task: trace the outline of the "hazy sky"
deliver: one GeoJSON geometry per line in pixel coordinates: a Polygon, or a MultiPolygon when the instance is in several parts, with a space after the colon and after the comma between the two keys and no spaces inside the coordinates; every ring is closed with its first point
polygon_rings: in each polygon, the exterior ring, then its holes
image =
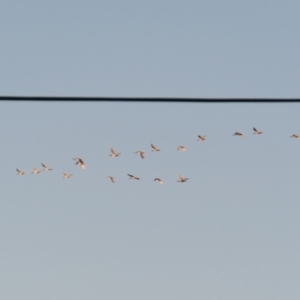
{"type": "MultiPolygon", "coordinates": [[[[0,262],[0,295],[2,299],[23,300],[107,299],[112,300],[199,300],[264,300],[299,299],[300,256],[299,247],[300,206],[298,192],[300,140],[289,138],[293,133],[300,135],[299,104],[245,103],[234,104],[178,103],[150,103],[0,102],[0,117],[2,166],[1,170],[0,235],[1,239],[0,262]],[[33,166],[41,169],[41,162],[49,165],[54,171],[32,175],[33,166]],[[78,157],[84,160],[87,169],[83,170],[72,159],[78,157]],[[122,154],[117,159],[109,156],[111,147],[122,154]],[[177,183],[179,173],[190,179],[185,183],[177,183]],[[207,135],[207,141],[197,142],[197,134],[207,135]],[[128,173],[141,177],[139,181],[128,180],[128,173]],[[162,151],[152,153],[150,143],[155,144],[162,151]],[[139,150],[146,152],[144,161],[134,152],[139,150]],[[252,134],[253,126],[264,132],[258,136],[252,134]],[[63,179],[63,171],[74,174],[69,180],[63,179]],[[185,145],[187,152],[176,151],[177,145],[185,145]],[[165,181],[162,186],[153,181],[157,176],[165,181]],[[232,136],[236,130],[245,134],[243,138],[232,136]],[[24,176],[17,176],[16,167],[26,172],[24,176]],[[115,184],[104,178],[109,175],[115,176],[115,184]]],[[[296,1],[266,1],[183,1],[61,1],[45,3],[38,1],[3,1],[1,8],[1,95],[77,96],[244,97],[299,97],[299,15],[300,3],[296,1]]]]}
{"type": "Polygon", "coordinates": [[[18,94],[29,95],[137,96],[219,97],[299,97],[299,75],[300,63],[299,59],[300,46],[298,30],[300,5],[299,1],[219,1],[94,1],[58,0],[48,1],[3,1],[0,20],[2,47],[0,60],[2,71],[0,77],[2,94],[13,95],[18,94]]]}

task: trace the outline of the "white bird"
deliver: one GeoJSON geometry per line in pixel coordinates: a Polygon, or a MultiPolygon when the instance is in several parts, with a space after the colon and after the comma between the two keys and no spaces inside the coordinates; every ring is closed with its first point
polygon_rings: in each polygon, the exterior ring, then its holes
{"type": "Polygon", "coordinates": [[[108,179],[109,179],[114,183],[115,182],[114,177],[110,176],[105,177],[108,179]]]}
{"type": "Polygon", "coordinates": [[[183,146],[177,146],[176,149],[177,151],[180,150],[184,152],[185,150],[186,152],[186,148],[183,146]]]}
{"type": "Polygon", "coordinates": [[[74,174],[70,174],[63,172],[63,177],[64,179],[68,179],[74,174]]]}
{"type": "Polygon", "coordinates": [[[179,175],[179,179],[178,182],[185,182],[190,178],[185,178],[181,175],[179,175]]]}
{"type": "Polygon", "coordinates": [[[154,181],[158,181],[158,182],[161,186],[163,183],[163,181],[159,178],[155,178],[154,181]]]}
{"type": "Polygon", "coordinates": [[[258,130],[254,127],[253,128],[254,132],[252,133],[257,135],[262,134],[262,132],[258,130]]]}
{"type": "Polygon", "coordinates": [[[37,169],[37,168],[33,168],[33,172],[31,173],[37,174],[41,172],[37,169]]]}
{"type": "Polygon", "coordinates": [[[43,167],[45,171],[48,171],[53,170],[51,169],[44,164],[42,162],[41,164],[43,167]]]}
{"type": "Polygon", "coordinates": [[[299,135],[293,134],[291,135],[293,136],[289,136],[292,138],[299,139],[300,138],[299,135]]]}
{"type": "Polygon", "coordinates": [[[111,154],[108,156],[117,157],[122,153],[117,153],[112,147],[111,149],[111,154]]]}
{"type": "Polygon", "coordinates": [[[128,179],[139,180],[141,179],[133,175],[129,174],[127,174],[129,177],[130,178],[128,179]]]}
{"type": "Polygon", "coordinates": [[[18,169],[15,170],[19,173],[16,175],[20,175],[20,176],[25,174],[25,172],[21,171],[18,169]]]}
{"type": "Polygon", "coordinates": [[[73,158],[73,160],[76,160],[76,163],[74,163],[80,165],[82,169],[85,169],[85,165],[82,159],[80,158],[73,158]]]}
{"type": "Polygon", "coordinates": [[[203,141],[206,140],[206,135],[203,136],[199,135],[198,134],[198,139],[199,141],[203,141]]]}
{"type": "Polygon", "coordinates": [[[151,143],[152,150],[150,151],[157,152],[161,150],[159,149],[152,144],[151,143]]]}
{"type": "Polygon", "coordinates": [[[239,132],[236,132],[232,135],[237,136],[244,137],[244,135],[243,134],[239,132]]]}
{"type": "Polygon", "coordinates": [[[143,151],[137,151],[133,153],[138,153],[143,160],[145,158],[144,153],[143,151]]]}

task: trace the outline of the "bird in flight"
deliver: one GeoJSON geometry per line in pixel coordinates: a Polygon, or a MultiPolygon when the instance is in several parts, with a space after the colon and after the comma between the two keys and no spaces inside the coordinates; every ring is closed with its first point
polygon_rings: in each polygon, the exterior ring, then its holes
{"type": "Polygon", "coordinates": [[[37,168],[33,168],[33,172],[31,173],[37,174],[41,172],[37,169],[37,168]]]}
{"type": "Polygon", "coordinates": [[[110,176],[105,177],[108,179],[109,179],[114,183],[115,182],[114,177],[110,176]]]}
{"type": "Polygon", "coordinates": [[[85,169],[85,165],[82,159],[80,158],[73,158],[73,160],[76,160],[76,163],[74,163],[80,165],[82,169],[85,169]]]}
{"type": "Polygon", "coordinates": [[[185,178],[181,175],[179,175],[179,179],[178,182],[185,182],[190,178],[185,178]]]}
{"type": "Polygon", "coordinates": [[[70,174],[63,172],[63,177],[64,179],[68,179],[74,174],[70,174]]]}
{"type": "Polygon", "coordinates": [[[133,175],[129,174],[127,174],[129,177],[130,178],[128,179],[139,180],[141,179],[133,175]]]}
{"type": "Polygon", "coordinates": [[[299,139],[300,138],[299,135],[293,134],[291,135],[293,136],[289,136],[292,138],[299,139]]]}
{"type": "Polygon", "coordinates": [[[111,148],[111,152],[110,156],[114,157],[118,157],[121,153],[117,153],[113,148],[111,148]]]}
{"type": "Polygon", "coordinates": [[[254,132],[252,133],[257,135],[262,134],[262,132],[258,130],[254,127],[253,128],[254,132]]]}
{"type": "Polygon", "coordinates": [[[51,169],[47,166],[45,164],[41,163],[41,164],[43,167],[45,171],[48,171],[53,170],[51,169]]]}
{"type": "Polygon", "coordinates": [[[18,174],[16,175],[20,175],[20,176],[25,174],[25,172],[21,171],[18,169],[16,169],[16,170],[18,174]]]}
{"type": "Polygon", "coordinates": [[[236,132],[232,135],[237,136],[244,137],[244,135],[243,134],[239,132],[236,132]]]}
{"type": "Polygon", "coordinates": [[[203,136],[199,135],[198,134],[198,139],[199,141],[203,141],[206,140],[206,135],[203,136]]]}
{"type": "Polygon", "coordinates": [[[159,149],[152,144],[151,143],[152,150],[150,151],[157,152],[161,150],[159,149]]]}
{"type": "Polygon", "coordinates": [[[186,151],[186,148],[183,146],[177,146],[176,149],[177,151],[180,150],[184,152],[186,151]]]}
{"type": "Polygon", "coordinates": [[[155,178],[154,181],[157,181],[161,186],[163,183],[163,181],[159,178],[155,178]]]}
{"type": "Polygon", "coordinates": [[[137,151],[133,153],[138,153],[143,160],[145,157],[144,152],[142,151],[137,151]]]}

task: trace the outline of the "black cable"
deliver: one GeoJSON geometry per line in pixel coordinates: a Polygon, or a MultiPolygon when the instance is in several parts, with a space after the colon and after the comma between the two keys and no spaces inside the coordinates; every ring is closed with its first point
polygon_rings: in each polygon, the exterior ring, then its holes
{"type": "Polygon", "coordinates": [[[91,102],[95,101],[100,102],[119,102],[123,101],[130,102],[166,102],[197,103],[216,103],[241,102],[248,103],[246,102],[267,103],[295,103],[300,102],[300,98],[200,98],[178,97],[127,97],[115,97],[107,96],[109,97],[77,96],[0,96],[0,101],[82,101],[91,102]]]}

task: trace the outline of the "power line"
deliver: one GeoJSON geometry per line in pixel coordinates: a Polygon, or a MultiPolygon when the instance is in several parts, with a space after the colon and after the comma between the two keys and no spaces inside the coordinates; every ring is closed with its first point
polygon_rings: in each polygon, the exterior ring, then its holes
{"type": "Polygon", "coordinates": [[[65,101],[92,102],[119,102],[123,101],[130,102],[170,102],[177,103],[175,102],[188,103],[226,103],[230,102],[257,103],[296,103],[300,102],[300,98],[201,98],[179,97],[129,97],[131,96],[126,97],[106,96],[96,97],[90,96],[0,96],[0,101],[65,101]]]}

